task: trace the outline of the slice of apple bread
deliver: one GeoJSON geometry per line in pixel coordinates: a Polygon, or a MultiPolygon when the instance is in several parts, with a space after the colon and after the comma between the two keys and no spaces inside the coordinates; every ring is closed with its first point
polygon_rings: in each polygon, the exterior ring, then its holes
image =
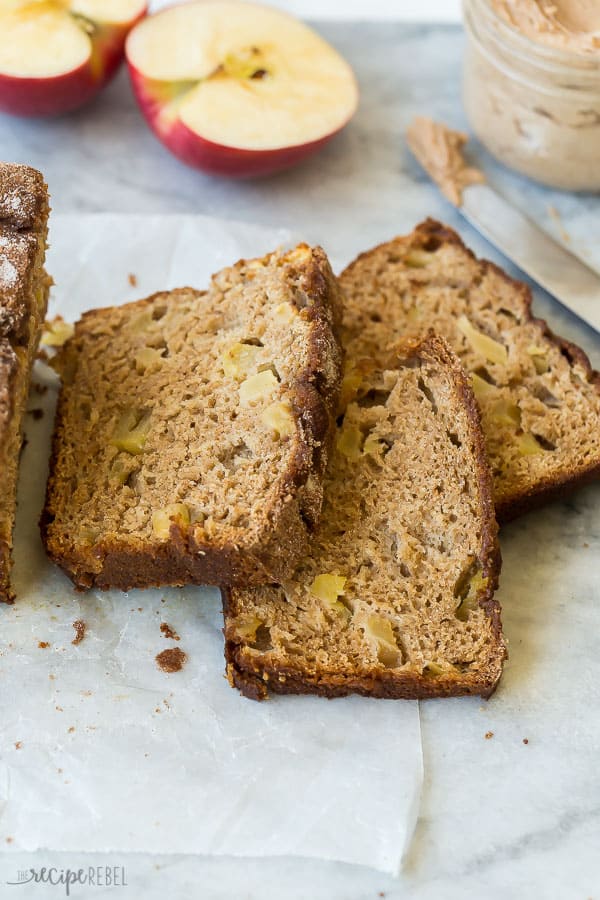
{"type": "Polygon", "coordinates": [[[49,209],[47,188],[42,175],[38,171],[23,165],[0,163],[0,601],[11,602],[14,598],[10,583],[11,559],[19,461],[22,444],[22,425],[28,397],[32,366],[36,353],[47,306],[50,279],[44,269],[49,209]]]}
{"type": "Polygon", "coordinates": [[[459,361],[443,340],[431,335],[423,343],[407,342],[386,363],[380,350],[379,364],[350,357],[345,382],[345,411],[338,420],[336,443],[327,473],[322,521],[309,549],[292,576],[277,586],[223,589],[227,669],[230,682],[254,700],[274,693],[314,693],[332,697],[355,692],[376,697],[409,698],[491,693],[499,680],[506,652],[501,630],[499,605],[494,599],[500,564],[491,480],[475,398],[459,361]]]}
{"type": "Polygon", "coordinates": [[[323,250],[302,245],[292,251],[241,262],[214,275],[207,293],[184,288],[119,307],[86,313],[56,360],[62,379],[46,504],[41,523],[46,550],[79,587],[120,588],[192,583],[260,583],[289,576],[321,512],[323,475],[341,379],[341,355],[335,334],[341,313],[337,284],[323,250]]]}
{"type": "Polygon", "coordinates": [[[475,258],[454,231],[429,219],[407,236],[397,238],[359,256],[339,278],[347,301],[342,339],[350,354],[368,355],[395,338],[419,334],[431,328],[446,338],[469,373],[481,411],[487,448],[493,472],[496,509],[499,521],[506,521],[527,510],[600,475],[600,375],[592,370],[584,351],[551,333],[545,322],[531,316],[531,293],[524,284],[514,281],[493,263],[475,258]]]}

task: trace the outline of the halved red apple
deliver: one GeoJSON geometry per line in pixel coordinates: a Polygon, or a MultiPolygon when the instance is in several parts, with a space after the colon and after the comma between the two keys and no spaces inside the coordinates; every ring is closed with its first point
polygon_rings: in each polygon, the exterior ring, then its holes
{"type": "Polygon", "coordinates": [[[19,115],[33,116],[64,113],[84,104],[99,92],[115,73],[123,58],[125,40],[130,29],[146,13],[146,0],[0,0],[0,110],[19,115]]]}
{"type": "Polygon", "coordinates": [[[357,107],[358,93],[353,71],[340,55],[314,31],[286,13],[264,6],[233,0],[204,0],[166,9],[141,21],[131,32],[126,43],[126,56],[135,95],[145,118],[159,139],[182,161],[209,172],[233,176],[249,176],[265,174],[290,166],[326,143],[349,122],[357,107]]]}

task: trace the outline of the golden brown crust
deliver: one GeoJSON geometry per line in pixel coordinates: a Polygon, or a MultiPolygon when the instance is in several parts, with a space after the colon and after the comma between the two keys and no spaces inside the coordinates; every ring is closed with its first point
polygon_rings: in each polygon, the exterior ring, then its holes
{"type": "MultiPolygon", "coordinates": [[[[294,413],[301,438],[282,481],[278,495],[268,512],[266,527],[257,540],[242,547],[229,542],[220,544],[201,540],[198,531],[192,528],[182,529],[172,521],[169,542],[103,538],[84,552],[58,537],[52,528],[56,515],[57,469],[70,387],[63,386],[58,404],[45,506],[40,521],[42,538],[49,556],[62,568],[80,590],[96,587],[102,589],[117,588],[122,590],[158,585],[264,583],[289,573],[290,563],[301,555],[319,516],[322,499],[322,477],[326,462],[341,374],[341,354],[335,333],[340,314],[339,290],[325,254],[320,248],[314,248],[309,263],[298,270],[305,291],[296,293],[295,300],[298,309],[311,324],[306,366],[298,371],[292,387],[296,399],[294,413]],[[328,378],[323,376],[326,366],[329,370],[328,378]]],[[[67,367],[70,347],[86,333],[86,314],[77,326],[75,337],[62,348],[67,367]]],[[[151,304],[157,295],[135,303],[137,307],[151,304]]],[[[180,289],[179,294],[189,293],[191,289],[180,289]]]]}
{"type": "MultiPolygon", "coordinates": [[[[527,285],[512,278],[493,262],[477,258],[453,229],[429,217],[415,228],[413,235],[420,237],[423,248],[434,250],[443,244],[455,245],[485,272],[491,271],[521,297],[527,321],[542,327],[544,337],[556,346],[569,361],[578,363],[586,372],[588,381],[600,395],[600,374],[593,369],[587,356],[581,348],[556,335],[549,327],[546,321],[533,315],[531,309],[532,293],[527,285]]],[[[547,502],[567,495],[576,488],[600,478],[600,449],[597,457],[582,465],[565,466],[559,473],[539,480],[527,489],[520,489],[496,501],[496,516],[501,525],[547,502]]],[[[346,269],[340,278],[349,273],[363,261],[375,255],[390,242],[383,243],[359,255],[346,269]]]]}
{"type": "Polygon", "coordinates": [[[232,687],[236,687],[246,698],[259,701],[268,699],[269,694],[311,694],[331,699],[355,694],[380,699],[411,699],[416,700],[475,695],[488,699],[496,688],[502,671],[501,664],[485,678],[466,680],[460,683],[449,677],[439,676],[434,679],[418,674],[387,676],[383,673],[369,677],[349,677],[330,674],[312,678],[286,668],[265,669],[259,673],[254,674],[238,666],[235,660],[228,658],[227,667],[227,677],[232,687]]]}
{"type": "Polygon", "coordinates": [[[315,694],[332,698],[354,693],[374,697],[394,699],[418,699],[476,694],[487,697],[492,694],[499,680],[507,653],[502,633],[499,602],[494,598],[502,565],[493,501],[493,487],[481,425],[479,410],[465,372],[446,342],[431,333],[423,340],[403,340],[390,349],[396,359],[417,358],[429,360],[443,367],[452,378],[454,390],[465,409],[473,451],[480,501],[481,548],[478,560],[486,584],[478,600],[490,623],[495,651],[486,669],[475,673],[461,672],[433,677],[417,672],[396,672],[377,669],[370,675],[322,671],[314,674],[284,665],[272,665],[259,655],[250,657],[244,651],[244,643],[228,625],[243,610],[243,590],[221,588],[225,625],[225,654],[228,680],[248,699],[265,700],[269,693],[315,694]]]}

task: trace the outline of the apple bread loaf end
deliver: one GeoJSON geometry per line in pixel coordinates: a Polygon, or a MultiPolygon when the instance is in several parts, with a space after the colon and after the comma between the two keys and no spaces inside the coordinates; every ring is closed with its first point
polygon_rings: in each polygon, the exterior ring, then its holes
{"type": "Polygon", "coordinates": [[[22,445],[22,425],[27,402],[32,368],[46,311],[51,280],[44,270],[49,209],[48,193],[43,177],[38,171],[23,165],[0,163],[0,601],[10,602],[14,599],[10,579],[19,459],[22,445]]]}

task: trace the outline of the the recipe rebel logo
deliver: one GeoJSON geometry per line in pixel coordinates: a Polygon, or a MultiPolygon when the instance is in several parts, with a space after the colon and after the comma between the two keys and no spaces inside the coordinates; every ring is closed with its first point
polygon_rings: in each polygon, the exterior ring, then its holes
{"type": "Polygon", "coordinates": [[[16,880],[10,880],[5,883],[10,886],[19,886],[27,884],[37,884],[64,889],[65,896],[70,897],[73,888],[77,886],[98,887],[127,887],[126,869],[121,866],[96,866],[76,869],[51,867],[43,867],[38,869],[30,868],[22,870],[18,870],[16,880]]]}

